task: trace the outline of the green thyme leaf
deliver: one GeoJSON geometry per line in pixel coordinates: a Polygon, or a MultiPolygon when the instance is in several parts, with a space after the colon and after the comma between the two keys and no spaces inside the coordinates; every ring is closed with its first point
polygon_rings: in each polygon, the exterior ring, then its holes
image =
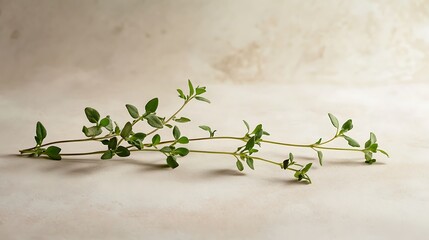
{"type": "Polygon", "coordinates": [[[258,124],[252,132],[251,134],[254,134],[255,138],[255,140],[260,139],[262,137],[263,133],[262,124],[258,124]]]}
{"type": "Polygon", "coordinates": [[[205,98],[200,96],[196,96],[195,99],[197,99],[197,100],[209,103],[211,103],[210,100],[209,100],[205,98]]]}
{"type": "Polygon", "coordinates": [[[183,94],[183,90],[179,89],[177,89],[178,94],[179,92],[179,97],[186,100],[186,97],[184,93],[183,94]]]}
{"type": "Polygon", "coordinates": [[[168,166],[172,168],[173,169],[177,168],[180,165],[177,162],[175,157],[173,156],[167,156],[166,161],[168,166]]]}
{"type": "Polygon", "coordinates": [[[110,159],[112,159],[113,155],[114,157],[114,152],[112,150],[108,150],[106,151],[102,154],[101,159],[105,160],[110,159]]]}
{"type": "Polygon", "coordinates": [[[99,119],[100,119],[100,115],[97,110],[94,110],[96,109],[90,107],[86,107],[85,109],[85,113],[88,120],[92,123],[98,123],[99,119]]]}
{"type": "Polygon", "coordinates": [[[370,145],[368,149],[370,151],[374,153],[378,152],[377,151],[378,145],[379,144],[375,143],[371,145],[370,145]]]}
{"type": "Polygon", "coordinates": [[[145,105],[145,109],[147,114],[156,112],[156,111],[158,107],[158,98],[154,98],[152,99],[145,105]]]}
{"type": "Polygon", "coordinates": [[[185,136],[180,137],[177,141],[178,143],[183,144],[188,144],[189,143],[189,139],[185,136]]]}
{"type": "Polygon", "coordinates": [[[196,95],[200,95],[206,92],[206,87],[197,87],[196,90],[196,95]]]}
{"type": "Polygon", "coordinates": [[[370,165],[376,162],[376,159],[369,159],[371,160],[367,160],[364,162],[370,165]]]}
{"type": "Polygon", "coordinates": [[[341,131],[343,133],[350,131],[353,127],[352,119],[347,120],[342,126],[341,131]]]}
{"type": "Polygon", "coordinates": [[[253,148],[255,144],[255,138],[254,136],[252,137],[248,140],[244,149],[245,150],[249,150],[253,148]]]}
{"type": "Polygon", "coordinates": [[[301,171],[303,174],[307,173],[311,167],[312,165],[312,163],[309,163],[305,165],[305,166],[301,171]]]}
{"type": "Polygon", "coordinates": [[[111,132],[112,130],[113,132],[113,125],[111,120],[109,116],[104,117],[106,118],[101,119],[100,124],[98,124],[102,127],[105,127],[107,130],[111,132]]]}
{"type": "Polygon", "coordinates": [[[367,148],[372,144],[371,141],[372,140],[369,140],[365,142],[365,148],[367,148]]]}
{"type": "Polygon", "coordinates": [[[94,137],[100,135],[102,132],[101,128],[96,126],[94,126],[87,128],[85,125],[82,130],[82,132],[86,135],[84,136],[90,137],[94,137]]]}
{"type": "Polygon", "coordinates": [[[247,131],[248,134],[250,131],[250,127],[248,123],[244,120],[243,121],[246,127],[247,131]]]}
{"type": "Polygon", "coordinates": [[[145,133],[140,132],[133,134],[132,138],[133,137],[135,139],[139,139],[137,140],[143,141],[145,139],[146,135],[145,133]]]}
{"type": "Polygon", "coordinates": [[[198,127],[204,130],[209,132],[211,138],[215,136],[214,135],[216,131],[217,130],[212,131],[210,127],[205,125],[200,126],[198,127]]]}
{"type": "Polygon", "coordinates": [[[247,165],[253,170],[254,170],[254,161],[252,157],[247,157],[246,160],[247,165]]]}
{"type": "Polygon", "coordinates": [[[335,128],[339,129],[339,123],[338,119],[333,115],[334,114],[328,113],[328,115],[332,124],[335,128]]]}
{"type": "Polygon", "coordinates": [[[120,157],[128,157],[130,155],[130,151],[126,148],[122,146],[118,146],[115,152],[116,152],[116,154],[120,157]]]}
{"type": "Polygon", "coordinates": [[[121,130],[116,122],[115,123],[115,134],[118,135],[120,134],[121,130]]]}
{"type": "Polygon", "coordinates": [[[128,139],[129,135],[130,136],[132,129],[132,124],[129,122],[127,122],[124,126],[122,130],[120,135],[121,135],[122,138],[127,139],[128,139]]]}
{"type": "Polygon", "coordinates": [[[61,160],[61,157],[59,153],[61,152],[61,148],[60,148],[56,146],[49,146],[45,151],[44,153],[51,159],[54,160],[61,160]]]}
{"type": "Polygon", "coordinates": [[[117,146],[117,137],[114,137],[110,139],[108,145],[108,149],[111,150],[116,150],[117,146]]]}
{"type": "Polygon", "coordinates": [[[139,118],[140,116],[138,109],[134,106],[130,104],[126,104],[126,107],[131,117],[135,119],[139,118]]]}
{"type": "Polygon", "coordinates": [[[152,145],[154,146],[160,143],[161,139],[160,135],[158,134],[157,134],[153,136],[152,139],[152,145]]]}
{"type": "Polygon", "coordinates": [[[348,136],[345,135],[343,136],[346,141],[347,141],[350,146],[355,147],[360,147],[360,144],[355,140],[348,136]]]}
{"type": "Polygon", "coordinates": [[[322,167],[323,164],[322,162],[323,160],[323,152],[321,151],[317,151],[319,162],[319,163],[322,167]]]}
{"type": "Polygon", "coordinates": [[[188,118],[184,117],[182,117],[174,119],[174,121],[181,123],[184,123],[192,121],[188,118]]]}
{"type": "Polygon", "coordinates": [[[385,151],[381,149],[379,149],[377,150],[388,157],[390,157],[388,153],[385,151]]]}
{"type": "Polygon", "coordinates": [[[289,159],[287,159],[283,161],[282,165],[282,169],[287,169],[287,168],[289,164],[289,159]]]}
{"type": "Polygon", "coordinates": [[[239,171],[243,171],[244,169],[244,167],[241,161],[239,160],[236,161],[236,166],[239,171]]]}
{"type": "Polygon", "coordinates": [[[181,133],[178,127],[176,126],[174,126],[173,129],[173,135],[176,140],[178,140],[180,138],[181,134],[181,133]]]}
{"type": "Polygon", "coordinates": [[[150,114],[146,116],[146,118],[148,122],[149,125],[155,128],[161,129],[162,127],[163,129],[163,124],[161,120],[157,116],[153,114],[150,114]]]}
{"type": "Polygon", "coordinates": [[[47,131],[46,129],[41,122],[37,122],[36,125],[36,137],[35,135],[36,143],[39,145],[41,145],[43,141],[46,137],[47,135],[47,131]]]}
{"type": "Polygon", "coordinates": [[[373,144],[377,142],[377,139],[375,134],[371,132],[370,135],[370,140],[371,144],[373,144]]]}
{"type": "Polygon", "coordinates": [[[372,159],[373,153],[371,152],[365,152],[364,155],[365,153],[365,157],[366,161],[371,161],[372,159]]]}
{"type": "Polygon", "coordinates": [[[190,151],[186,148],[181,147],[176,149],[172,152],[175,154],[177,154],[183,157],[184,156],[186,156],[189,152],[190,151]]]}
{"type": "Polygon", "coordinates": [[[203,130],[211,132],[211,128],[209,126],[201,125],[203,126],[199,126],[199,128],[203,129],[203,130]]]}
{"type": "Polygon", "coordinates": [[[194,88],[192,82],[188,79],[189,94],[189,96],[195,95],[194,94],[194,88]]]}
{"type": "Polygon", "coordinates": [[[166,146],[164,147],[163,147],[159,150],[164,153],[169,153],[173,151],[174,149],[170,146],[166,146]]]}

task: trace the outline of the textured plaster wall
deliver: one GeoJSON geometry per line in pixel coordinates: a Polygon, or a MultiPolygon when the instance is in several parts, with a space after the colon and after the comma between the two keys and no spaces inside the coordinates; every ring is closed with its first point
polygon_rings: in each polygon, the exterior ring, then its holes
{"type": "Polygon", "coordinates": [[[329,83],[344,84],[378,84],[427,82],[429,70],[429,2],[422,0],[392,1],[339,0],[314,1],[253,1],[249,0],[187,1],[60,1],[0,0],[0,80],[3,86],[16,88],[21,85],[49,82],[61,82],[65,92],[70,87],[78,88],[107,82],[181,82],[188,78],[200,82],[239,82],[329,83]]]}
{"type": "MultiPolygon", "coordinates": [[[[0,239],[250,239],[393,239],[428,239],[429,181],[428,169],[429,129],[429,93],[429,1],[300,0],[295,1],[237,0],[187,1],[63,0],[0,0],[0,239]],[[263,145],[260,156],[281,162],[291,150],[301,164],[314,162],[311,172],[312,185],[297,183],[291,173],[267,164],[255,163],[256,170],[236,171],[234,158],[191,154],[180,161],[180,167],[174,170],[166,168],[164,156],[159,154],[134,153],[127,159],[99,160],[99,156],[64,157],[62,161],[16,157],[17,150],[32,146],[36,120],[43,122],[49,132],[46,141],[82,138],[82,124],[88,125],[82,110],[87,106],[97,108],[102,116],[109,115],[122,126],[130,120],[124,104],[131,103],[142,109],[148,99],[160,97],[159,116],[168,116],[181,106],[174,89],[186,86],[186,78],[208,87],[207,96],[213,104],[192,103],[179,115],[191,118],[192,123],[180,125],[181,133],[191,137],[207,136],[196,126],[208,125],[218,130],[217,135],[241,136],[245,128],[240,119],[245,119],[253,126],[261,122],[270,134],[269,139],[300,143],[314,143],[320,136],[327,140],[334,132],[326,113],[333,112],[342,122],[351,117],[355,126],[350,135],[363,144],[371,130],[375,132],[382,148],[389,151],[391,158],[377,156],[377,164],[364,165],[361,153],[324,151],[324,164],[320,167],[313,150],[263,145]]],[[[200,142],[189,145],[192,149],[234,151],[240,142],[200,142]]],[[[102,150],[99,144],[61,144],[62,153],[102,150]]],[[[163,140],[171,137],[171,129],[160,131],[163,140]]],[[[346,143],[340,139],[332,146],[345,147],[346,143]]],[[[148,125],[138,124],[138,131],[147,131],[148,125]]]]}

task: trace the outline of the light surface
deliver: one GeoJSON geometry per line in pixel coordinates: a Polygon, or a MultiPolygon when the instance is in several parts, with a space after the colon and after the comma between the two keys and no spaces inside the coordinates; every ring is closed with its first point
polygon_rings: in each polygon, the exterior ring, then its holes
{"type": "MultiPolygon", "coordinates": [[[[311,1],[307,3],[300,1],[206,1],[39,1],[0,1],[0,110],[1,141],[0,148],[0,239],[428,239],[429,190],[428,159],[429,137],[428,32],[428,12],[419,1],[346,1],[311,1]],[[58,161],[17,157],[18,149],[32,147],[36,121],[42,121],[48,131],[47,141],[83,137],[81,125],[88,124],[82,109],[90,105],[124,125],[129,117],[124,105],[129,102],[142,109],[147,100],[160,97],[159,115],[168,116],[181,105],[174,89],[180,87],[186,89],[186,79],[208,87],[207,96],[213,103],[193,102],[179,115],[191,118],[193,122],[180,125],[183,135],[199,137],[207,135],[196,126],[208,125],[218,130],[218,136],[227,135],[241,136],[246,131],[241,119],[245,119],[253,126],[262,122],[271,139],[297,143],[314,143],[319,137],[328,138],[335,132],[326,113],[333,112],[342,122],[352,117],[355,127],[349,134],[363,143],[372,131],[376,133],[381,147],[391,153],[391,159],[378,154],[376,165],[365,165],[362,154],[325,151],[324,165],[319,167],[313,150],[263,146],[261,156],[280,161],[291,151],[301,163],[313,162],[311,185],[296,182],[291,173],[257,161],[254,172],[247,168],[241,173],[236,170],[234,158],[192,154],[180,161],[180,167],[174,170],[166,168],[163,155],[137,153],[126,159],[100,160],[96,157],[71,157],[58,161]]],[[[235,150],[239,142],[214,141],[191,144],[193,149],[235,150]]],[[[103,148],[98,144],[61,145],[64,152],[95,150],[103,148]]],[[[332,146],[346,146],[344,141],[338,140],[332,146]]],[[[164,130],[163,139],[171,136],[170,130],[164,130]]]]}

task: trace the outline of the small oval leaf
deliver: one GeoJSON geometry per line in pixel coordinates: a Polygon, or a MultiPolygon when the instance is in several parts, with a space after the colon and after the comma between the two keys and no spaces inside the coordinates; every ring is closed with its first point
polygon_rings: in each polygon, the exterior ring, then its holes
{"type": "Polygon", "coordinates": [[[131,117],[135,119],[139,118],[140,116],[138,109],[134,106],[130,104],[126,104],[126,107],[131,117]]]}
{"type": "Polygon", "coordinates": [[[96,109],[90,107],[86,107],[85,110],[84,109],[87,119],[92,123],[98,123],[99,119],[100,119],[100,115],[97,110],[94,110],[96,109]]]}

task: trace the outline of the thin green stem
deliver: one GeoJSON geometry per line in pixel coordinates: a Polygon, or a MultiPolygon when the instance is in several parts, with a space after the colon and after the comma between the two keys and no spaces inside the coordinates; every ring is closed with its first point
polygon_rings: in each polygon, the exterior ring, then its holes
{"type": "MultiPolygon", "coordinates": [[[[132,127],[138,122],[142,120],[143,119],[143,115],[133,121],[131,124],[132,127]]],[[[118,143],[117,145],[119,146],[124,139],[122,138],[121,138],[118,143]]]]}
{"type": "Polygon", "coordinates": [[[315,148],[329,150],[344,151],[348,151],[363,152],[364,150],[365,149],[360,149],[346,148],[342,148],[330,147],[314,146],[312,147],[315,148]]]}
{"type": "MultiPolygon", "coordinates": [[[[226,136],[222,136],[220,137],[211,137],[195,138],[189,139],[190,143],[192,141],[198,141],[217,139],[216,140],[222,139],[239,140],[244,141],[244,138],[240,137],[232,137],[226,136]]],[[[174,143],[177,140],[167,140],[169,141],[164,141],[159,143],[159,145],[166,144],[174,143]]],[[[152,144],[145,144],[145,146],[149,146],[152,144]]]]}
{"type": "MultiPolygon", "coordinates": [[[[43,147],[55,144],[65,143],[80,142],[91,141],[95,141],[102,140],[111,137],[115,135],[108,134],[108,135],[102,137],[94,138],[75,139],[64,140],[56,141],[51,142],[40,145],[39,147],[43,147]]],[[[18,150],[22,153],[32,150],[33,150],[37,147],[33,147],[31,148],[24,149],[22,150],[18,150]]]]}
{"type": "Polygon", "coordinates": [[[260,141],[266,143],[278,145],[294,147],[300,147],[309,148],[313,147],[313,144],[295,144],[279,142],[266,140],[261,139],[260,141]]]}
{"type": "MultiPolygon", "coordinates": [[[[185,100],[185,101],[180,108],[167,119],[164,123],[164,125],[171,121],[174,117],[175,118],[178,113],[192,100],[195,96],[190,97],[189,99],[185,100]]],[[[147,136],[148,136],[154,133],[160,129],[156,128],[154,129],[147,134],[147,136]]]]}
{"type": "Polygon", "coordinates": [[[345,148],[329,147],[325,147],[315,144],[308,144],[310,145],[302,144],[294,144],[278,142],[265,140],[261,140],[261,142],[263,142],[271,144],[286,146],[294,147],[313,148],[323,149],[328,150],[347,151],[355,151],[362,152],[365,150],[363,149],[359,149],[345,148]]]}
{"type": "Polygon", "coordinates": [[[328,140],[324,142],[322,142],[319,144],[316,145],[323,145],[328,143],[334,140],[338,137],[337,133],[335,136],[328,140]]]}
{"type": "Polygon", "coordinates": [[[78,156],[89,155],[102,154],[106,151],[92,151],[94,152],[90,152],[74,153],[61,153],[61,156],[78,156]]]}
{"type": "MultiPolygon", "coordinates": [[[[222,151],[218,151],[198,150],[189,150],[190,153],[195,153],[212,154],[229,155],[237,157],[241,155],[238,153],[222,151]]],[[[78,156],[89,155],[102,154],[106,151],[92,151],[94,152],[90,152],[70,153],[61,153],[61,156],[78,156]]],[[[282,164],[274,161],[273,161],[260,157],[252,156],[253,159],[262,161],[276,165],[280,165],[282,164]]],[[[137,149],[133,149],[129,151],[138,152],[161,152],[160,149],[140,149],[142,150],[137,149]]]]}

